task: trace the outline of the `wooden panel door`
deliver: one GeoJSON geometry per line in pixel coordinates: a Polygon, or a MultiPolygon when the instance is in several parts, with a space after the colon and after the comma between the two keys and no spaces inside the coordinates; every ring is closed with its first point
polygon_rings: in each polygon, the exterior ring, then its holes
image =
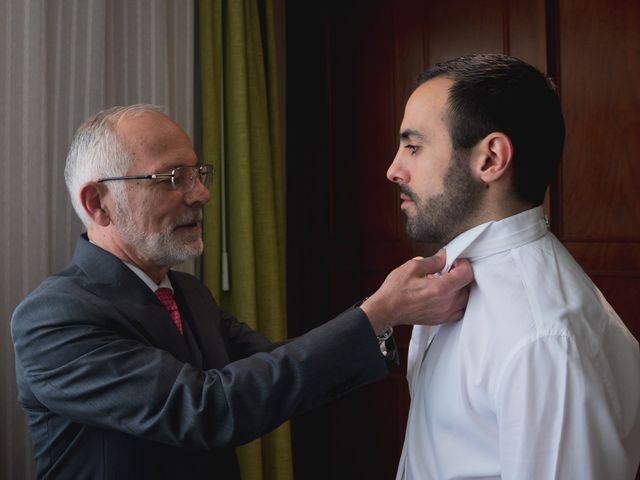
{"type": "Polygon", "coordinates": [[[597,285],[636,338],[640,338],[640,317],[636,300],[640,290],[640,3],[636,0],[592,0],[588,2],[573,0],[558,0],[554,14],[557,20],[555,65],[560,83],[562,104],[567,127],[565,152],[555,191],[554,216],[558,236],[597,285]]]}
{"type": "MultiPolygon", "coordinates": [[[[640,148],[637,137],[640,109],[638,57],[638,1],[622,0],[620,13],[605,0],[590,1],[587,10],[568,0],[451,0],[444,2],[414,0],[338,0],[322,2],[287,2],[287,64],[288,286],[290,334],[299,334],[325,321],[376,289],[389,271],[415,254],[431,254],[434,246],[407,242],[396,189],[384,176],[395,153],[404,106],[419,73],[435,62],[466,53],[500,52],[513,54],[556,76],[559,81],[568,125],[567,153],[551,197],[552,226],[639,337],[637,320],[631,317],[634,294],[639,289],[640,190],[637,186],[640,148]]],[[[294,472],[299,479],[394,479],[403,440],[409,401],[404,364],[384,381],[357,391],[329,405],[293,419],[294,472]]],[[[396,335],[404,362],[411,329],[403,328],[396,335]]]]}
{"type": "Polygon", "coordinates": [[[557,190],[558,235],[598,286],[636,337],[640,339],[640,319],[636,299],[640,290],[640,3],[636,0],[594,0],[587,2],[561,0],[558,4],[557,58],[563,108],[567,126],[567,142],[557,190]]]}

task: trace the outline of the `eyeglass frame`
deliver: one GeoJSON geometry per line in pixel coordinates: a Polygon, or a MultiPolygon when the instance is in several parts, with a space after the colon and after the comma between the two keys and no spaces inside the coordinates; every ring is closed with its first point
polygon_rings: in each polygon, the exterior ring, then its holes
{"type": "Polygon", "coordinates": [[[191,191],[195,186],[196,179],[200,181],[206,188],[211,181],[203,182],[203,175],[205,179],[209,176],[213,177],[214,171],[214,167],[210,164],[201,164],[203,165],[187,166],[179,166],[172,169],[170,173],[160,173],[145,175],[118,176],[99,179],[96,181],[99,183],[118,180],[133,180],[156,179],[171,178],[171,185],[174,190],[181,190],[175,183],[175,172],[179,169],[197,169],[198,177],[194,177],[193,184],[190,189],[184,191],[185,193],[191,191]]]}

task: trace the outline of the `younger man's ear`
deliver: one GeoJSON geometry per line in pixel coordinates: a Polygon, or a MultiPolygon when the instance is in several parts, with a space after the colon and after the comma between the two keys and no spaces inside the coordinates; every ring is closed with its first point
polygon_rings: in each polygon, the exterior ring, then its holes
{"type": "Polygon", "coordinates": [[[103,227],[109,225],[111,221],[107,207],[105,204],[104,200],[107,190],[105,186],[97,182],[90,181],[83,185],[79,192],[81,203],[87,215],[91,218],[92,222],[103,227]]]}
{"type": "Polygon", "coordinates": [[[508,136],[500,132],[492,132],[479,142],[479,143],[474,149],[475,157],[473,161],[472,168],[476,176],[486,184],[489,184],[503,178],[510,168],[513,156],[513,146],[511,141],[508,136]]]}

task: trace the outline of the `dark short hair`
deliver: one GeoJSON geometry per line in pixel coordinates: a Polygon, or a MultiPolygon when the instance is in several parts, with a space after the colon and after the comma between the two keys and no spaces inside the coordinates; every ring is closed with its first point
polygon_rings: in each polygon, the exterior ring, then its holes
{"type": "Polygon", "coordinates": [[[454,82],[449,90],[447,123],[454,151],[469,150],[491,132],[501,132],[508,136],[513,144],[514,185],[516,196],[537,206],[543,202],[545,190],[551,181],[561,158],[564,144],[565,128],[559,100],[553,81],[534,67],[516,58],[500,54],[478,54],[460,57],[436,65],[419,76],[417,83],[421,84],[435,77],[446,77],[454,82]]]}

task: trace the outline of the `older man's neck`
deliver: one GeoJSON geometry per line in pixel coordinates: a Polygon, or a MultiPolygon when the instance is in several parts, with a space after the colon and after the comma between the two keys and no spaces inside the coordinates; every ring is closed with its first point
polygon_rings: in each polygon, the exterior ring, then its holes
{"type": "Polygon", "coordinates": [[[87,234],[90,241],[118,258],[124,262],[134,265],[140,269],[156,283],[160,284],[167,274],[170,269],[165,266],[158,266],[148,259],[145,258],[138,250],[123,243],[119,237],[117,238],[110,234],[108,230],[103,228],[95,229],[89,228],[87,234]]]}

